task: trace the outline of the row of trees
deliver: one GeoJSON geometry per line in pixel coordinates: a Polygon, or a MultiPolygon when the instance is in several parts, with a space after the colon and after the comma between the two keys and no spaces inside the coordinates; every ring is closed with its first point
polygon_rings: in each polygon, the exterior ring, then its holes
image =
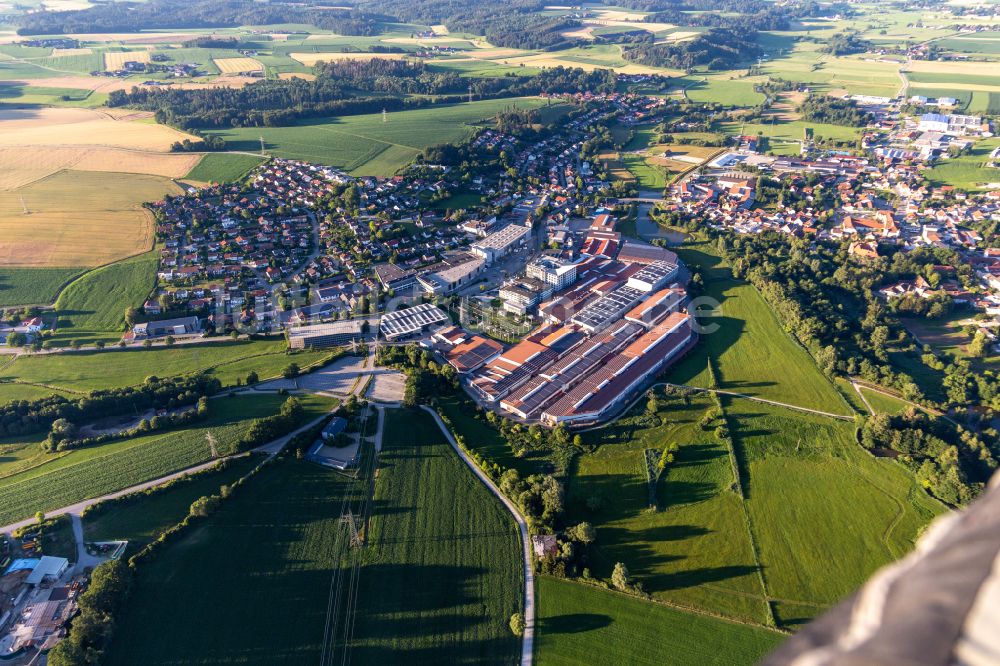
{"type": "MultiPolygon", "coordinates": [[[[331,115],[344,115],[396,111],[465,100],[470,84],[477,98],[512,97],[544,93],[609,92],[616,88],[614,71],[558,67],[544,70],[535,76],[515,76],[464,78],[453,72],[435,72],[422,62],[376,58],[368,60],[339,60],[331,53],[331,61],[317,64],[315,79],[262,80],[240,88],[215,87],[193,90],[174,88],[134,88],[130,91],[114,91],[109,95],[108,106],[126,106],[154,112],[157,121],[188,131],[210,128],[286,125],[303,118],[331,115]],[[417,92],[421,97],[409,97],[417,92]]],[[[218,139],[202,134],[201,143],[179,144],[177,150],[218,148],[218,139]]]]}
{"type": "Polygon", "coordinates": [[[153,408],[174,409],[180,406],[194,404],[200,397],[213,395],[221,389],[221,382],[216,378],[205,375],[190,377],[161,379],[154,376],[148,377],[142,386],[95,391],[84,397],[68,397],[54,395],[32,401],[16,400],[0,407],[0,437],[23,435],[48,430],[58,420],[63,419],[70,423],[81,424],[107,417],[140,412],[153,408]]]}

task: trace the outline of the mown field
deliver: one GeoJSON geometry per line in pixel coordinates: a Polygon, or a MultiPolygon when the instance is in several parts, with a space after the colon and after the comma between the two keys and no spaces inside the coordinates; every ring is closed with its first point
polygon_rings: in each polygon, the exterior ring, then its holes
{"type": "Polygon", "coordinates": [[[263,158],[239,154],[210,153],[205,155],[191,171],[186,174],[185,179],[198,182],[231,182],[240,179],[252,169],[262,163],[263,158]]]}
{"type": "Polygon", "coordinates": [[[332,573],[340,561],[340,515],[344,478],[317,465],[288,458],[264,469],[223,504],[220,510],[141,569],[104,663],[110,665],[201,663],[206,664],[288,664],[319,663],[332,573]]]}
{"type": "Polygon", "coordinates": [[[197,474],[189,480],[144,496],[139,500],[102,511],[93,517],[85,516],[83,524],[86,539],[91,541],[114,540],[128,540],[130,553],[134,553],[167,529],[181,521],[188,514],[191,503],[203,496],[218,494],[221,486],[231,484],[248,473],[264,459],[259,453],[233,459],[221,468],[197,474]]]}
{"type": "MultiPolygon", "coordinates": [[[[570,523],[587,520],[599,530],[590,568],[594,575],[608,579],[616,562],[625,562],[631,573],[656,599],[760,624],[767,623],[767,607],[738,494],[733,491],[735,480],[727,447],[713,436],[714,425],[704,430],[698,423],[707,409],[714,404],[706,395],[694,396],[688,405],[676,398],[667,403],[661,398],[660,425],[639,425],[633,416],[585,435],[587,443],[597,444],[597,451],[579,456],[566,483],[570,523]],[[670,443],[679,444],[676,462],[657,483],[657,511],[650,511],[643,450],[660,449],[670,443]],[[595,500],[601,505],[595,512],[587,503],[595,500]]],[[[632,414],[637,415],[645,408],[642,402],[632,414]]]]}
{"type": "Polygon", "coordinates": [[[61,288],[81,271],[77,268],[28,268],[24,269],[0,268],[0,307],[34,304],[45,304],[52,303],[56,298],[61,288]]]}
{"type": "MultiPolygon", "coordinates": [[[[6,524],[31,516],[37,511],[47,511],[112,492],[198,464],[212,458],[212,448],[206,436],[212,435],[216,452],[219,456],[234,453],[236,444],[254,418],[276,414],[285,398],[275,395],[241,395],[211,400],[209,415],[206,419],[181,429],[125,439],[54,455],[41,453],[37,446],[38,438],[25,442],[20,450],[28,457],[14,456],[17,469],[8,466],[8,462],[0,461],[0,524],[6,524]]],[[[316,418],[330,409],[335,401],[317,396],[302,399],[305,410],[303,422],[316,418]]]]}
{"type": "Polygon", "coordinates": [[[996,187],[995,183],[1000,183],[1000,169],[986,166],[990,153],[1000,145],[1000,139],[993,138],[976,142],[969,154],[958,157],[941,160],[932,168],[925,173],[933,185],[949,185],[967,190],[975,190],[987,187],[996,187]]]}
{"type": "Polygon", "coordinates": [[[678,251],[687,264],[700,270],[705,281],[705,295],[720,303],[719,316],[705,317],[702,324],[718,326],[717,330],[703,334],[699,346],[665,375],[668,381],[702,387],[709,387],[709,376],[706,370],[706,358],[710,357],[715,365],[719,388],[748,395],[838,414],[850,414],[850,409],[828,379],[819,371],[810,355],[790,337],[755,288],[748,283],[733,278],[729,269],[709,241],[692,241],[678,251]]]}
{"type": "Polygon", "coordinates": [[[153,243],[152,218],[141,206],[143,202],[161,200],[165,194],[181,192],[175,185],[163,177],[132,174],[116,178],[103,173],[64,171],[11,191],[0,191],[0,266],[59,267],[97,266],[151,249],[153,243]]]}
{"type": "Polygon", "coordinates": [[[757,545],[768,596],[775,601],[775,613],[780,624],[792,628],[813,617],[857,588],[878,568],[901,557],[911,549],[920,530],[945,508],[926,494],[904,468],[888,460],[874,458],[856,443],[853,424],[738,399],[723,399],[733,432],[735,449],[746,492],[746,506],[757,545]]]}
{"type": "Polygon", "coordinates": [[[148,376],[168,377],[205,371],[219,378],[224,385],[234,385],[237,379],[244,379],[251,370],[256,371],[261,379],[278,375],[292,361],[302,367],[325,358],[326,352],[312,350],[286,353],[284,340],[226,341],[193,345],[180,345],[172,348],[160,347],[144,349],[69,352],[61,354],[21,356],[10,366],[0,370],[0,380],[10,380],[43,385],[79,392],[142,384],[148,376]]]}
{"type": "Polygon", "coordinates": [[[264,138],[266,151],[271,155],[331,165],[358,175],[390,175],[413,160],[423,150],[434,145],[462,141],[473,132],[472,126],[515,104],[520,108],[535,108],[545,105],[545,101],[537,98],[516,98],[447,105],[389,113],[385,123],[381,113],[310,120],[294,126],[273,128],[239,128],[215,132],[225,139],[230,150],[260,152],[260,137],[264,138]]]}
{"type": "Polygon", "coordinates": [[[514,520],[455,454],[430,416],[425,413],[394,410],[387,413],[371,529],[371,559],[361,568],[358,610],[350,659],[356,663],[444,663],[517,664],[520,660],[520,640],[512,635],[507,625],[511,614],[520,611],[523,586],[520,560],[520,541],[514,520]]]}
{"type": "Polygon", "coordinates": [[[155,285],[158,258],[155,252],[149,252],[126,260],[108,265],[86,273],[69,284],[60,294],[55,303],[57,318],[55,330],[52,340],[57,346],[66,346],[74,339],[84,345],[100,340],[110,343],[119,341],[124,330],[124,314],[127,307],[140,307],[155,285]]]}
{"type": "Polygon", "coordinates": [[[541,666],[567,666],[587,663],[595,666],[646,665],[652,666],[667,663],[679,666],[749,666],[756,663],[785,639],[782,634],[684,611],[598,588],[543,576],[538,579],[539,604],[536,631],[536,662],[541,666]]]}

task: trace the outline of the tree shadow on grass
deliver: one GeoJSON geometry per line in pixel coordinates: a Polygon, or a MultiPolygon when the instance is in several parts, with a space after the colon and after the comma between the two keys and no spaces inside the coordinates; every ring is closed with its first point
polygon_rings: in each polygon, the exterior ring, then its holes
{"type": "Polygon", "coordinates": [[[591,613],[573,613],[540,619],[537,625],[539,632],[544,635],[553,634],[567,634],[582,633],[599,629],[609,626],[614,622],[613,618],[607,615],[591,613]]]}

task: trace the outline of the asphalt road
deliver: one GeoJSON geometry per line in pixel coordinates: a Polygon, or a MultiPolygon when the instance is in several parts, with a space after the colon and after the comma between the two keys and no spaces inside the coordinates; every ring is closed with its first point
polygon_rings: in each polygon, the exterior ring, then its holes
{"type": "Polygon", "coordinates": [[[519,510],[495,485],[489,478],[470,458],[459,446],[437,412],[426,406],[422,406],[435,420],[450,444],[462,459],[490,491],[499,498],[516,520],[521,536],[523,551],[523,568],[525,585],[524,598],[524,614],[525,628],[523,636],[521,666],[531,666],[533,662],[533,650],[536,606],[534,577],[531,559],[531,544],[527,524],[519,510]]]}

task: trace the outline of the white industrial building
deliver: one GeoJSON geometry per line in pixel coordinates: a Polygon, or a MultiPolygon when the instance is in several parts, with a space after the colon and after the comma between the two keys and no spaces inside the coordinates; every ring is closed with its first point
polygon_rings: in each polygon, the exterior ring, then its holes
{"type": "Polygon", "coordinates": [[[511,224],[472,244],[470,248],[474,254],[490,262],[506,255],[516,247],[525,243],[525,238],[531,232],[529,227],[511,224]]]}
{"type": "Polygon", "coordinates": [[[433,326],[449,322],[450,318],[446,313],[430,303],[423,303],[410,308],[385,314],[381,319],[380,328],[381,333],[386,339],[391,341],[401,339],[428,331],[433,326]]]}

